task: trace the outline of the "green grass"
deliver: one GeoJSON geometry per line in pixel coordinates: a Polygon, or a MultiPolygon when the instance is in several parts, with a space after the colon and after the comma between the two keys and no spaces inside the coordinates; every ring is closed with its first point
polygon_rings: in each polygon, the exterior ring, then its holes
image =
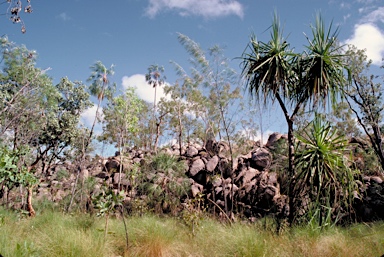
{"type": "Polygon", "coordinates": [[[50,210],[42,212],[35,218],[20,218],[16,213],[0,209],[0,252],[4,257],[13,256],[115,256],[226,256],[370,256],[381,256],[384,252],[384,222],[379,222],[368,224],[358,224],[345,228],[337,227],[321,231],[314,231],[308,228],[295,228],[285,231],[280,235],[274,234],[274,227],[271,221],[265,225],[263,221],[251,225],[238,222],[230,226],[211,219],[202,220],[193,237],[189,227],[185,226],[181,220],[170,218],[161,218],[153,216],[133,217],[127,217],[127,224],[129,232],[129,248],[126,250],[124,226],[121,219],[111,218],[107,238],[104,243],[104,219],[82,214],[70,215],[50,210]]]}

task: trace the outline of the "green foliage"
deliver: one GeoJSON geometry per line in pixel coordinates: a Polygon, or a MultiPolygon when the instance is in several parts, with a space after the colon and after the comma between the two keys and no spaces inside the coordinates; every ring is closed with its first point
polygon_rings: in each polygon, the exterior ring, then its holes
{"type": "Polygon", "coordinates": [[[350,57],[346,60],[350,67],[352,75],[352,82],[350,88],[345,92],[346,96],[346,100],[350,108],[354,113],[358,123],[364,131],[364,132],[369,139],[372,147],[381,165],[381,173],[384,169],[384,152],[382,146],[382,128],[381,130],[384,106],[382,90],[383,92],[383,84],[378,82],[378,76],[374,76],[373,74],[369,75],[369,71],[371,63],[368,59],[364,50],[359,50],[352,46],[350,46],[347,52],[350,57]]]}
{"type": "Polygon", "coordinates": [[[270,150],[272,155],[272,163],[270,169],[278,174],[278,178],[280,186],[280,193],[283,194],[288,194],[290,182],[290,177],[288,171],[288,155],[287,157],[288,147],[287,140],[283,138],[280,138],[274,145],[270,150]]]}
{"type": "Polygon", "coordinates": [[[126,89],[124,94],[110,99],[105,108],[103,108],[103,134],[98,138],[101,140],[106,141],[109,143],[115,143],[121,148],[127,147],[132,145],[134,136],[139,130],[139,118],[143,108],[143,102],[139,98],[136,93],[134,88],[130,87],[126,89]]]}
{"type": "Polygon", "coordinates": [[[242,75],[246,80],[246,84],[251,96],[262,96],[265,103],[269,97],[274,101],[277,96],[284,98],[289,96],[288,85],[289,87],[293,75],[292,70],[294,58],[295,56],[290,48],[290,46],[283,36],[283,32],[276,12],[271,27],[271,39],[266,43],[258,41],[255,35],[251,36],[250,42],[247,47],[248,52],[244,51],[242,58],[242,75]]]}
{"type": "Polygon", "coordinates": [[[206,211],[204,205],[204,195],[200,193],[197,195],[192,199],[187,199],[187,200],[184,204],[184,208],[181,214],[181,217],[183,221],[190,229],[192,236],[196,236],[196,231],[201,224],[202,219],[204,218],[205,212],[206,211]]]}
{"type": "MultiPolygon", "coordinates": [[[[123,203],[125,196],[125,192],[123,191],[118,191],[118,192],[110,188],[103,188],[98,195],[93,195],[92,197],[92,201],[94,205],[95,209],[98,209],[97,216],[105,216],[104,241],[105,239],[106,241],[106,236],[108,232],[108,227],[109,217],[111,213],[115,211],[117,207],[123,208],[123,203]]],[[[124,223],[125,230],[126,228],[126,223],[125,225],[124,214],[122,210],[123,219],[124,223]]],[[[126,233],[127,240],[127,244],[128,242],[128,235],[126,233]]]]}
{"type": "Polygon", "coordinates": [[[164,67],[160,66],[155,64],[148,67],[148,71],[146,75],[145,76],[147,83],[155,88],[164,84],[166,79],[167,78],[163,75],[164,71],[164,67]]]}
{"type": "Polygon", "coordinates": [[[114,64],[113,66],[112,64],[110,68],[107,68],[101,61],[97,61],[90,67],[91,71],[91,74],[87,80],[87,82],[90,82],[89,90],[91,94],[99,99],[99,101],[103,100],[105,96],[109,96],[113,95],[114,87],[114,85],[111,85],[109,80],[109,76],[113,76],[114,72],[114,64]]]}
{"type": "Polygon", "coordinates": [[[301,101],[312,103],[313,108],[320,102],[324,106],[328,99],[334,106],[339,98],[341,92],[346,83],[344,72],[346,69],[346,65],[344,61],[345,54],[341,54],[342,47],[337,44],[339,29],[332,30],[332,21],[328,28],[326,28],[325,23],[320,14],[316,14],[315,25],[311,25],[312,35],[312,40],[306,36],[308,41],[307,51],[304,51],[303,57],[299,57],[298,61],[298,71],[296,74],[301,79],[298,94],[301,101]],[[301,77],[303,73],[305,75],[301,77]]]}
{"type": "Polygon", "coordinates": [[[208,49],[208,51],[203,51],[199,45],[191,39],[183,34],[178,34],[179,41],[185,48],[192,58],[190,59],[192,66],[189,76],[182,68],[176,64],[177,71],[183,82],[181,86],[183,93],[180,98],[186,99],[188,104],[188,110],[200,118],[194,121],[200,123],[203,129],[199,131],[199,127],[197,124],[193,133],[199,136],[201,140],[205,143],[208,139],[217,138],[221,140],[225,139],[229,143],[232,151],[231,143],[235,130],[235,125],[243,118],[239,114],[241,109],[240,100],[242,97],[240,93],[240,87],[238,84],[238,76],[234,69],[230,67],[228,59],[224,56],[222,48],[216,45],[208,49]],[[191,88],[185,93],[186,88],[191,88]]]}
{"type": "Polygon", "coordinates": [[[175,215],[180,209],[182,199],[186,197],[190,183],[185,173],[187,167],[183,161],[179,161],[177,157],[163,153],[159,153],[152,158],[147,164],[146,166],[142,167],[142,172],[144,175],[143,182],[138,185],[138,190],[141,195],[147,195],[148,199],[147,203],[150,209],[152,209],[157,213],[170,213],[175,215]]]}
{"type": "Polygon", "coordinates": [[[9,190],[20,185],[27,186],[34,185],[38,182],[37,178],[24,167],[19,168],[17,165],[19,161],[20,156],[22,156],[26,154],[24,150],[18,151],[19,150],[11,151],[5,146],[2,146],[0,150],[0,185],[5,186],[9,190]]]}
{"type": "Polygon", "coordinates": [[[310,224],[321,227],[325,227],[333,225],[341,220],[349,222],[352,217],[353,211],[352,206],[353,192],[358,190],[355,181],[355,171],[351,170],[348,163],[348,153],[345,157],[345,150],[347,145],[347,141],[344,137],[337,134],[337,129],[330,126],[329,122],[325,122],[317,115],[314,120],[310,123],[302,135],[296,135],[299,142],[296,154],[296,182],[293,193],[296,202],[297,220],[303,219],[310,224]]]}
{"type": "Polygon", "coordinates": [[[116,210],[116,208],[122,205],[125,195],[124,191],[117,192],[110,188],[105,188],[97,195],[93,195],[92,199],[94,206],[98,211],[97,215],[99,216],[103,216],[111,214],[112,212],[116,210]]]}
{"type": "Polygon", "coordinates": [[[70,174],[69,173],[66,169],[60,169],[56,174],[56,178],[58,181],[62,181],[63,179],[68,178],[70,174]]]}

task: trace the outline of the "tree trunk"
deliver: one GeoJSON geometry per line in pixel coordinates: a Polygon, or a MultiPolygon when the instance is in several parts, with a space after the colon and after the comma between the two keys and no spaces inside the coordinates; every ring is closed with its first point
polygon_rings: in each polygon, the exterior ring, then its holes
{"type": "Polygon", "coordinates": [[[126,239],[126,245],[128,251],[129,248],[129,237],[126,223],[124,215],[124,209],[123,205],[119,206],[121,207],[121,212],[124,226],[126,239]]]}
{"type": "Polygon", "coordinates": [[[121,189],[121,177],[123,165],[122,164],[123,153],[122,152],[122,140],[123,142],[122,136],[120,136],[119,141],[119,147],[118,145],[120,156],[119,172],[118,185],[118,190],[120,193],[121,189]]]}
{"type": "Polygon", "coordinates": [[[160,119],[161,120],[157,123],[156,124],[156,136],[154,144],[154,151],[156,154],[157,150],[157,147],[160,135],[160,128],[162,120],[160,119]]]}
{"type": "Polygon", "coordinates": [[[104,242],[106,241],[106,237],[108,232],[109,215],[109,213],[106,213],[105,220],[105,225],[104,238],[104,242]]]}
{"type": "Polygon", "coordinates": [[[183,129],[181,117],[181,112],[180,107],[179,105],[178,111],[178,115],[179,129],[179,134],[178,136],[179,140],[178,139],[179,143],[179,153],[181,158],[182,154],[182,137],[183,129]]]}
{"type": "Polygon", "coordinates": [[[31,217],[35,217],[36,214],[34,209],[32,205],[33,186],[29,186],[28,188],[27,205],[27,209],[29,213],[30,218],[31,217]]]}
{"type": "Polygon", "coordinates": [[[289,201],[289,223],[292,224],[294,219],[295,206],[294,203],[294,190],[296,182],[295,174],[294,153],[294,142],[293,127],[293,123],[291,119],[288,123],[288,137],[289,157],[289,172],[290,180],[288,193],[289,201]]]}

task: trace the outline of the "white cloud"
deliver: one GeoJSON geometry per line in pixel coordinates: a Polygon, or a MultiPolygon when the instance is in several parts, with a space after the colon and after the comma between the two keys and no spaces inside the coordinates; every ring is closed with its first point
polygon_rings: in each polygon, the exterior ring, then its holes
{"type": "Polygon", "coordinates": [[[371,23],[365,23],[361,24],[357,24],[354,29],[354,33],[350,39],[346,40],[346,43],[355,45],[358,49],[366,49],[366,53],[368,58],[372,60],[373,64],[378,65],[382,65],[382,59],[384,56],[384,32],[379,29],[378,27],[371,23]]]}
{"type": "Polygon", "coordinates": [[[56,17],[64,21],[67,21],[73,19],[64,12],[62,13],[57,16],[56,17]]]}
{"type": "Polygon", "coordinates": [[[364,17],[363,21],[374,23],[379,22],[384,22],[384,7],[380,7],[375,10],[371,12],[367,15],[364,17]]]}
{"type": "Polygon", "coordinates": [[[149,0],[149,5],[146,10],[146,15],[153,18],[160,12],[164,10],[173,10],[178,11],[179,15],[184,16],[194,15],[201,16],[206,17],[204,18],[217,17],[231,15],[236,15],[242,18],[244,14],[243,6],[239,2],[235,0],[149,0]]]}
{"type": "MultiPolygon", "coordinates": [[[[90,107],[84,111],[81,115],[81,122],[86,126],[90,128],[91,128],[92,125],[94,121],[96,113],[97,107],[97,105],[95,104],[91,107],[90,107]]],[[[100,107],[98,113],[102,113],[102,107],[100,107]]]]}
{"type": "MultiPolygon", "coordinates": [[[[125,75],[122,79],[122,85],[124,89],[125,89],[129,87],[134,87],[136,88],[136,92],[140,98],[147,102],[152,103],[154,102],[154,98],[155,90],[152,86],[147,83],[145,79],[145,75],[141,74],[136,74],[129,77],[125,75]]],[[[159,102],[160,99],[165,96],[162,86],[156,88],[156,102],[159,102]]]]}

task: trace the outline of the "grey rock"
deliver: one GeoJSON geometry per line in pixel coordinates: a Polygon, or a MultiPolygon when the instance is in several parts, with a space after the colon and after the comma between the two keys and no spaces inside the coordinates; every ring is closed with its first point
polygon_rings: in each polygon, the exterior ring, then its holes
{"type": "Polygon", "coordinates": [[[186,155],[189,157],[193,157],[197,155],[198,153],[198,149],[196,147],[192,146],[188,146],[187,150],[186,151],[186,155]]]}
{"type": "Polygon", "coordinates": [[[251,167],[262,170],[267,169],[270,167],[272,160],[272,156],[270,152],[265,148],[259,148],[252,152],[252,160],[254,165],[251,167]]]}
{"type": "Polygon", "coordinates": [[[206,166],[206,170],[209,172],[213,172],[217,166],[219,162],[219,157],[216,155],[214,156],[207,162],[206,166]]]}
{"type": "Polygon", "coordinates": [[[195,176],[197,173],[205,168],[205,165],[203,161],[204,160],[198,159],[194,161],[193,162],[189,169],[189,172],[191,176],[195,176]]]}

